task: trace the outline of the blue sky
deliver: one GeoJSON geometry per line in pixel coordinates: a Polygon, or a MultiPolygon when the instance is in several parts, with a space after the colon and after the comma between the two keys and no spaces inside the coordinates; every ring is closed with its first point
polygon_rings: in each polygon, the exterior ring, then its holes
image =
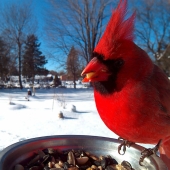
{"type": "MultiPolygon", "coordinates": [[[[38,37],[39,41],[41,44],[40,49],[44,55],[46,55],[47,47],[46,48],[45,37],[44,31],[45,21],[45,11],[47,7],[48,9],[50,4],[49,4],[48,0],[32,0],[33,11],[33,15],[34,15],[37,22],[37,30],[36,34],[38,37]]],[[[21,3],[25,1],[28,1],[26,0],[1,0],[0,4],[0,8],[4,6],[6,6],[6,4],[15,3],[13,2],[17,3],[21,3]]],[[[45,66],[47,69],[52,70],[56,70],[57,63],[53,62],[55,61],[50,61],[48,58],[48,62],[45,66]]]]}
{"type": "MultiPolygon", "coordinates": [[[[35,18],[37,18],[37,23],[38,29],[36,34],[38,37],[40,44],[41,42],[41,46],[40,48],[42,52],[46,57],[48,55],[46,55],[47,53],[45,52],[49,50],[49,48],[47,48],[47,41],[45,39],[45,34],[44,30],[45,22],[45,15],[47,15],[46,10],[48,8],[50,8],[50,4],[49,0],[1,0],[0,5],[1,7],[1,4],[16,3],[28,2],[32,1],[32,4],[34,8],[33,10],[34,12],[35,18]]],[[[56,70],[56,72],[59,68],[59,66],[55,60],[51,60],[47,58],[48,59],[48,63],[44,66],[49,70],[56,70]]],[[[111,10],[115,7],[111,4],[110,8],[109,6],[110,13],[111,15],[111,10]]],[[[60,55],[59,53],[58,55],[60,55]]]]}
{"type": "MultiPolygon", "coordinates": [[[[28,2],[32,1],[32,4],[34,8],[33,10],[35,17],[37,20],[37,24],[38,28],[36,34],[38,37],[39,41],[41,44],[40,49],[45,56],[47,57],[46,52],[46,51],[50,50],[47,47],[47,41],[45,39],[45,33],[44,31],[45,21],[46,9],[49,8],[50,8],[50,4],[49,0],[0,0],[0,8],[2,4],[3,5],[4,5],[8,3],[17,3],[28,2]]],[[[47,58],[48,60],[48,63],[44,66],[49,70],[58,70],[58,67],[57,62],[51,60],[47,58]]],[[[110,11],[113,9],[114,9],[114,5],[112,3],[110,7],[108,7],[110,11]]],[[[136,5],[141,1],[137,1],[138,2],[134,4],[136,5]]],[[[118,2],[118,1],[119,0],[115,1],[118,2]]],[[[129,4],[130,6],[130,3],[129,4]]],[[[110,13],[111,15],[111,12],[110,13]]]]}
{"type": "MultiPolygon", "coordinates": [[[[46,9],[49,8],[50,8],[50,4],[49,0],[1,0],[0,5],[5,4],[3,5],[10,3],[17,3],[28,2],[32,1],[32,3],[34,15],[37,21],[37,26],[38,28],[36,34],[38,37],[39,41],[41,44],[40,49],[45,56],[47,57],[46,52],[46,51],[50,50],[47,47],[47,41],[45,39],[45,34],[44,30],[45,22],[46,9]]],[[[48,59],[48,63],[44,66],[49,70],[56,70],[57,72],[59,65],[58,67],[57,61],[56,63],[53,58],[53,60],[48,59]]],[[[114,4],[111,3],[109,7],[108,5],[108,10],[110,10],[110,15],[113,8],[114,10],[114,4]]]]}
{"type": "MultiPolygon", "coordinates": [[[[37,33],[39,40],[41,43],[41,50],[45,56],[47,50],[48,50],[46,46],[47,45],[45,39],[44,34],[45,18],[45,13],[46,8],[49,8],[49,4],[48,0],[32,0],[33,2],[34,11],[34,15],[36,16],[38,23],[38,28],[37,33]]],[[[47,69],[52,70],[56,70],[56,67],[58,67],[57,63],[53,62],[55,61],[50,61],[50,59],[48,59],[48,63],[45,65],[47,69]]]]}
{"type": "MultiPolygon", "coordinates": [[[[3,5],[10,3],[17,3],[28,2],[32,2],[33,9],[34,15],[37,21],[37,26],[38,28],[36,34],[38,37],[39,41],[41,44],[40,49],[45,56],[47,57],[46,52],[46,51],[50,50],[47,47],[47,41],[45,39],[45,31],[44,33],[45,20],[46,14],[47,16],[46,9],[50,8],[50,4],[49,0],[0,0],[0,8],[2,4],[3,5]]],[[[53,61],[47,58],[48,60],[48,63],[44,66],[49,70],[58,70],[58,68],[57,61],[56,63],[53,58],[53,61]]],[[[114,10],[114,4],[115,3],[111,3],[109,7],[108,5],[108,10],[110,10],[110,15],[113,8],[114,10]]],[[[119,0],[115,1],[118,2],[118,1],[119,0]]],[[[114,2],[114,0],[112,1],[114,2]]]]}

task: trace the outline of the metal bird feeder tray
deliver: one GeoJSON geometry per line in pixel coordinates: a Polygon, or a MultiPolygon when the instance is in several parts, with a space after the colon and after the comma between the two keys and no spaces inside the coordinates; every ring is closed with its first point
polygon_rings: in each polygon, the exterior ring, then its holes
{"type": "Polygon", "coordinates": [[[71,149],[82,149],[98,156],[103,155],[109,155],[113,157],[118,163],[123,161],[124,160],[128,161],[132,166],[135,170],[167,170],[166,166],[163,162],[158,156],[154,155],[144,159],[143,163],[143,167],[139,165],[139,161],[141,154],[141,152],[144,148],[141,146],[135,144],[133,145],[129,148],[127,148],[126,152],[123,156],[118,153],[118,147],[121,143],[120,140],[110,138],[93,136],[75,135],[61,135],[59,136],[48,136],[35,138],[26,140],[10,145],[0,152],[0,170],[14,170],[15,165],[23,162],[33,155],[33,154],[39,150],[42,150],[46,148],[52,148],[56,149],[60,151],[71,149]]]}

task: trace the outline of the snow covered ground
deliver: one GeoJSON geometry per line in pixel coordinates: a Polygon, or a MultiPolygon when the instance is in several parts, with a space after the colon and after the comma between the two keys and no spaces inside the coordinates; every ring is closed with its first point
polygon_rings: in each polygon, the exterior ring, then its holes
{"type": "MultiPolygon", "coordinates": [[[[78,89],[68,88],[60,88],[40,89],[36,89],[35,96],[31,96],[29,101],[24,98],[27,96],[27,89],[0,89],[0,151],[6,147],[14,143],[31,138],[44,136],[57,135],[88,135],[108,137],[114,138],[118,138],[118,136],[108,129],[102,121],[97,112],[94,100],[93,93],[93,89],[89,88],[82,88],[78,86],[78,89]],[[64,116],[64,119],[59,118],[59,113],[62,112],[64,116]],[[74,105],[76,108],[76,112],[72,111],[74,105]]],[[[148,147],[153,145],[142,145],[148,147]]]]}
{"type": "Polygon", "coordinates": [[[29,102],[25,98],[27,94],[27,89],[19,90],[21,89],[0,89],[0,150],[2,150],[6,147],[10,145],[19,141],[31,138],[43,136],[56,135],[90,135],[117,138],[117,136],[106,127],[100,118],[97,112],[93,96],[93,89],[87,88],[89,89],[81,88],[77,89],[67,88],[53,88],[49,89],[36,89],[35,96],[31,96],[29,102]],[[64,115],[64,119],[60,119],[58,116],[61,111],[64,115]],[[72,112],[73,104],[76,108],[76,112],[72,112]]]}

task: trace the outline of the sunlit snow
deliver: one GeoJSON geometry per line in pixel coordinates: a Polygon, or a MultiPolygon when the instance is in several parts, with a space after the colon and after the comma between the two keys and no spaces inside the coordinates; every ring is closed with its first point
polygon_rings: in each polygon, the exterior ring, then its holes
{"type": "Polygon", "coordinates": [[[72,89],[74,88],[62,88],[40,89],[36,89],[35,96],[30,96],[29,101],[26,99],[27,95],[27,88],[21,90],[19,89],[0,89],[0,150],[2,150],[6,147],[14,143],[31,138],[54,135],[87,135],[109,137],[118,139],[118,136],[108,129],[102,121],[96,109],[93,94],[93,89],[91,88],[86,89],[84,88],[72,89]],[[62,112],[64,116],[64,119],[59,118],[59,113],[62,112]]]}

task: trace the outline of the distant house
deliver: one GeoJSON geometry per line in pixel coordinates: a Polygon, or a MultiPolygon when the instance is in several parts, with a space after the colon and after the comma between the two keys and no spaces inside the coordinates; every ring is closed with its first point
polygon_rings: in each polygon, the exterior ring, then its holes
{"type": "Polygon", "coordinates": [[[67,75],[60,75],[59,77],[61,80],[62,81],[67,81],[67,75]]]}
{"type": "Polygon", "coordinates": [[[48,81],[54,81],[52,80],[56,77],[54,75],[50,74],[49,73],[46,77],[48,81]]]}
{"type": "Polygon", "coordinates": [[[167,75],[169,78],[170,76],[170,43],[162,54],[161,58],[157,61],[159,65],[167,75]]]}

